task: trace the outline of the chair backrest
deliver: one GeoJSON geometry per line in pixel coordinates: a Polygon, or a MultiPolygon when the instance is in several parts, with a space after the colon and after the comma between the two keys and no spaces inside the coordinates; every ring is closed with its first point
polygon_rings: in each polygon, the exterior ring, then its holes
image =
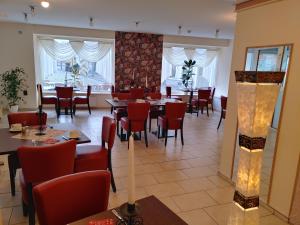
{"type": "Polygon", "coordinates": [[[166,95],[169,99],[171,96],[171,87],[170,86],[166,86],[166,95]]]}
{"type": "Polygon", "coordinates": [[[109,197],[110,183],[110,173],[107,171],[101,171],[90,171],[78,173],[61,177],[45,182],[34,187],[33,193],[39,224],[44,225],[65,225],[100,212],[107,210],[109,197]]]}
{"type": "Polygon", "coordinates": [[[145,96],[144,89],[142,88],[134,88],[130,89],[131,98],[134,99],[143,99],[145,96]]]}
{"type": "Polygon", "coordinates": [[[89,98],[91,94],[92,87],[93,86],[89,85],[87,87],[87,97],[89,98]]]}
{"type": "MultiPolygon", "coordinates": [[[[24,126],[33,126],[40,125],[39,122],[39,115],[38,113],[33,111],[34,112],[22,112],[10,113],[7,115],[9,124],[9,126],[16,123],[20,123],[24,126]]],[[[42,125],[46,125],[47,119],[47,113],[43,112],[42,115],[42,125]]]]}
{"type": "Polygon", "coordinates": [[[221,106],[222,110],[226,110],[227,104],[227,97],[223,96],[221,96],[221,106]]]}
{"type": "Polygon", "coordinates": [[[73,95],[73,87],[56,87],[57,98],[61,98],[72,99],[73,95]]]}
{"type": "Polygon", "coordinates": [[[151,86],[151,90],[150,88],[151,92],[157,92],[157,87],[155,86],[151,86]]]}
{"type": "Polygon", "coordinates": [[[149,102],[141,103],[137,103],[129,102],[128,105],[128,119],[132,121],[145,121],[147,119],[150,108],[150,104],[149,102]]]}
{"type": "Polygon", "coordinates": [[[107,143],[109,151],[110,150],[111,150],[113,146],[115,138],[116,128],[116,123],[114,119],[106,116],[104,116],[102,120],[102,146],[106,147],[105,146],[105,143],[107,143]]]}
{"type": "Polygon", "coordinates": [[[42,101],[43,96],[42,85],[41,84],[37,84],[37,91],[40,91],[40,93],[39,93],[42,101]]]}
{"type": "Polygon", "coordinates": [[[115,97],[116,97],[120,100],[126,100],[131,99],[131,94],[129,93],[119,93],[116,92],[112,94],[113,99],[115,97]]]}
{"type": "Polygon", "coordinates": [[[42,182],[58,177],[66,175],[73,173],[74,169],[74,163],[76,151],[76,141],[74,140],[65,142],[51,145],[43,146],[23,146],[18,148],[18,156],[24,176],[26,183],[37,183],[42,182]]]}
{"type": "Polygon", "coordinates": [[[111,85],[111,94],[114,93],[115,93],[115,89],[114,85],[111,85]]]}
{"type": "Polygon", "coordinates": [[[198,92],[198,99],[204,99],[208,100],[209,99],[211,94],[211,90],[209,89],[210,90],[203,89],[199,89],[198,92]]]}
{"type": "Polygon", "coordinates": [[[152,99],[161,99],[162,98],[162,94],[159,92],[151,92],[147,94],[147,97],[150,97],[152,99]]]}
{"type": "Polygon", "coordinates": [[[175,103],[167,102],[165,108],[165,115],[167,119],[183,119],[185,115],[187,104],[185,102],[181,102],[175,103]]]}

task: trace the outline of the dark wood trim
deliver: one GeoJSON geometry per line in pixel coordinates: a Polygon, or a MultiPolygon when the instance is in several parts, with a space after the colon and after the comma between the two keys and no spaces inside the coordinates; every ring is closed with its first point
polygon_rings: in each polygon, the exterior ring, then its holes
{"type": "Polygon", "coordinates": [[[238,11],[250,8],[263,4],[270,3],[276,1],[282,1],[280,0],[249,0],[245,2],[243,2],[236,4],[235,9],[237,11],[238,11]]]}

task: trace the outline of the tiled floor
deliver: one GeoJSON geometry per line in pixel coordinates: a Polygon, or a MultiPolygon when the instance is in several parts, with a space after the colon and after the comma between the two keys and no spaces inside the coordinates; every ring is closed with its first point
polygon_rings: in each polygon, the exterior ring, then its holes
{"type": "MultiPolygon", "coordinates": [[[[144,141],[135,141],[136,184],[137,188],[136,192],[137,198],[142,198],[152,194],[156,196],[189,224],[194,225],[226,225],[230,215],[232,203],[233,191],[232,185],[221,178],[217,175],[218,163],[223,134],[223,123],[219,131],[216,129],[219,117],[219,113],[213,113],[209,118],[205,115],[199,115],[198,119],[195,115],[187,115],[184,124],[184,130],[185,144],[183,148],[179,139],[169,138],[167,147],[164,147],[164,140],[159,140],[153,135],[149,133],[149,147],[145,148],[144,141]]],[[[13,224],[26,225],[27,218],[23,217],[20,202],[21,195],[17,193],[16,197],[11,197],[10,193],[8,173],[6,157],[1,157],[0,160],[5,161],[5,166],[0,166],[0,211],[2,215],[3,225],[13,224]]],[[[117,189],[117,194],[111,192],[110,196],[109,207],[116,207],[126,201],[127,197],[127,143],[122,142],[117,137],[112,154],[113,166],[117,189]]],[[[93,111],[92,116],[88,116],[87,111],[79,111],[73,121],[75,125],[89,136],[94,144],[100,142],[100,137],[101,119],[103,115],[109,114],[109,112],[104,110],[93,111]]],[[[273,215],[271,211],[261,207],[259,211],[261,225],[284,225],[285,223],[273,215]]],[[[48,110],[49,123],[56,123],[57,121],[54,113],[48,110]]],[[[69,117],[62,116],[59,122],[72,122],[69,117]]],[[[0,127],[8,125],[4,118],[0,123],[0,127]]],[[[155,129],[155,125],[153,120],[153,129],[155,129]]]]}

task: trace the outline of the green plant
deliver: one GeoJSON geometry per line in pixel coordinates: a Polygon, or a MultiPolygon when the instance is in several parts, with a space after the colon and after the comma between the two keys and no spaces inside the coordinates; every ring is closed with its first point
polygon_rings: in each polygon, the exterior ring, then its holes
{"type": "Polygon", "coordinates": [[[184,62],[184,66],[182,68],[182,81],[183,85],[187,88],[188,87],[188,83],[190,79],[191,79],[193,75],[196,75],[193,72],[193,68],[196,63],[196,61],[191,59],[187,61],[186,59],[184,62]]]}
{"type": "Polygon", "coordinates": [[[0,74],[0,92],[1,96],[5,96],[8,102],[9,107],[10,106],[16,105],[21,101],[23,101],[23,98],[19,94],[25,90],[25,82],[26,74],[23,68],[16,67],[15,69],[11,69],[10,71],[7,71],[2,74],[0,74]]]}

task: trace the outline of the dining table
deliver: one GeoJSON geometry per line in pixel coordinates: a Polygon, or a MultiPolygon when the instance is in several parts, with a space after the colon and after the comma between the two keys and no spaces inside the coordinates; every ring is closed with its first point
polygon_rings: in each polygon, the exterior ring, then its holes
{"type": "MultiPolygon", "coordinates": [[[[20,168],[20,165],[18,157],[17,150],[20,146],[41,146],[49,144],[44,141],[39,141],[43,137],[38,135],[30,140],[29,137],[19,138],[17,137],[22,133],[11,132],[9,128],[0,128],[0,155],[8,155],[8,163],[10,179],[11,191],[12,196],[15,196],[15,178],[17,169],[20,168]]],[[[63,142],[69,139],[68,134],[70,130],[77,130],[76,126],[70,123],[61,123],[57,124],[50,124],[45,126],[44,128],[47,134],[47,128],[49,131],[49,133],[56,130],[57,135],[56,137],[55,132],[52,132],[54,136],[53,137],[56,141],[54,142],[63,142]]],[[[86,136],[83,132],[79,131],[80,135],[78,139],[75,139],[78,145],[79,144],[87,143],[91,142],[90,138],[86,136]]],[[[39,129],[36,129],[37,134],[39,129]]]]}
{"type": "MultiPolygon", "coordinates": [[[[145,198],[138,200],[137,203],[139,207],[139,211],[137,216],[139,217],[140,223],[133,223],[139,225],[139,224],[148,225],[186,225],[188,224],[184,221],[172,211],[158,199],[152,195],[145,198]]],[[[88,225],[90,221],[99,221],[107,219],[112,219],[116,222],[113,224],[125,225],[129,223],[123,223],[113,214],[111,209],[91,216],[69,224],[70,225],[88,225]]],[[[116,211],[120,212],[119,208],[115,208],[116,211]]]]}

